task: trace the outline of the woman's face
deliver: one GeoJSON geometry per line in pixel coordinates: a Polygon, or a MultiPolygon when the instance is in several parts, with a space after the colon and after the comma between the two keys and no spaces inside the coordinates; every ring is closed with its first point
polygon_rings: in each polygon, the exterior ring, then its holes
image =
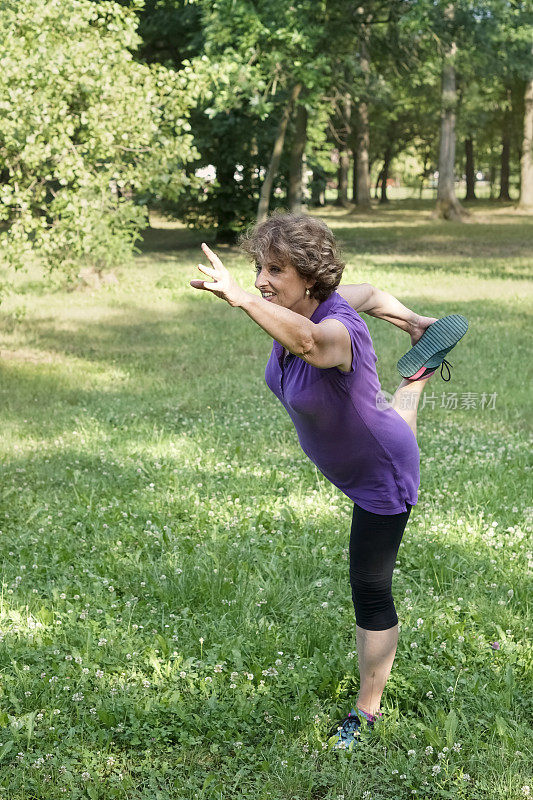
{"type": "Polygon", "coordinates": [[[314,282],[312,279],[303,279],[292,265],[281,266],[275,263],[271,263],[267,260],[263,265],[256,264],[256,277],[255,286],[267,301],[306,315],[311,305],[315,308],[320,302],[306,295],[306,288],[311,288],[314,282]]]}

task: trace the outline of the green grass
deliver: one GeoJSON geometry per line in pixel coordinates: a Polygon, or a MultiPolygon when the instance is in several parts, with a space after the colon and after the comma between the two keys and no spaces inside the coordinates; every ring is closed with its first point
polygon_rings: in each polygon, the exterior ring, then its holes
{"type": "MultiPolygon", "coordinates": [[[[272,340],[242,312],[188,286],[200,257],[199,243],[213,236],[159,221],[146,237],[142,253],[118,273],[119,283],[69,293],[42,283],[36,268],[16,277],[16,292],[1,304],[2,433],[0,663],[0,798],[12,800],[67,798],[317,800],[437,798],[519,800],[531,784],[531,628],[530,355],[527,348],[533,220],[506,206],[481,202],[465,225],[433,221],[427,201],[406,200],[364,215],[330,207],[320,212],[341,240],[347,263],[345,282],[369,281],[425,315],[465,314],[471,329],[452,355],[452,382],[435,377],[426,392],[435,398],[419,414],[422,484],[400,549],[392,587],[401,627],[397,656],[382,701],[383,718],[351,756],[324,750],[326,732],[352,705],[358,689],[355,626],[346,561],[352,503],[321,476],[299,448],[293,424],[262,378],[272,340]],[[464,407],[467,392],[477,407],[464,407]]],[[[394,365],[409,345],[408,336],[387,323],[365,316],[375,344],[382,387],[393,392],[399,381],[394,365]]],[[[244,287],[253,290],[253,270],[233,247],[216,249],[244,287]]]]}

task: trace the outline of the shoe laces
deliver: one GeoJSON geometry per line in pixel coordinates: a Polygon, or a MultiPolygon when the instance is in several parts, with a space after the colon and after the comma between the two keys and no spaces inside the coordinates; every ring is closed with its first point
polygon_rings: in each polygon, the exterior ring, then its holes
{"type": "Polygon", "coordinates": [[[441,372],[440,370],[441,377],[444,381],[448,382],[450,380],[451,376],[450,367],[454,366],[444,358],[441,364],[441,372]],[[448,372],[448,376],[446,379],[444,376],[443,371],[445,365],[448,372]]]}
{"type": "Polygon", "coordinates": [[[361,722],[357,714],[352,715],[350,711],[344,720],[336,725],[330,732],[329,736],[331,736],[337,733],[340,735],[340,739],[342,740],[352,735],[360,728],[361,722]]]}

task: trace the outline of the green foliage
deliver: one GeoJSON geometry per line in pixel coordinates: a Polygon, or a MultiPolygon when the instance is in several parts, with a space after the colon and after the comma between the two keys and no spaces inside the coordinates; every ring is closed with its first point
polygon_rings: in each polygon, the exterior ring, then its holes
{"type": "MultiPolygon", "coordinates": [[[[310,116],[309,125],[312,141],[325,142],[327,119],[322,110],[329,105],[326,95],[331,82],[332,65],[340,55],[331,53],[332,25],[338,30],[338,22],[331,19],[331,13],[324,18],[325,4],[307,0],[292,5],[266,0],[253,4],[239,0],[200,0],[195,6],[200,11],[203,49],[189,64],[205,89],[192,116],[195,146],[201,154],[200,166],[214,165],[216,172],[216,182],[199,184],[192,176],[188,189],[175,204],[167,203],[162,209],[173,212],[192,226],[217,226],[219,239],[233,239],[241,228],[255,218],[262,175],[268,166],[279,120],[294,83],[301,82],[305,87],[300,100],[306,104],[310,116]]],[[[284,187],[284,177],[280,174],[274,187],[284,187]]],[[[180,2],[174,5],[178,14],[180,2]]]]}
{"type": "Polygon", "coordinates": [[[10,43],[1,60],[0,81],[0,219],[5,225],[0,239],[4,258],[18,267],[29,250],[43,257],[47,265],[73,272],[82,263],[101,269],[124,260],[147,219],[146,202],[150,196],[178,198],[187,182],[182,166],[195,156],[187,116],[196,83],[187,73],[179,74],[159,65],[149,67],[135,62],[131,52],[139,43],[134,12],[114,2],[96,3],[85,0],[8,0],[0,7],[0,35],[10,43]]]}

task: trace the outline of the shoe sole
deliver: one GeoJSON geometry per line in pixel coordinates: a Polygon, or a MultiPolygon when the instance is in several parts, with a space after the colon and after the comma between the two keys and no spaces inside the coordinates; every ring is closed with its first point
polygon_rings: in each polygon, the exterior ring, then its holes
{"type": "Polygon", "coordinates": [[[397,369],[402,377],[409,378],[416,374],[431,358],[436,356],[441,351],[445,351],[445,355],[459,342],[468,329],[468,321],[464,316],[456,314],[444,317],[429,326],[419,340],[397,363],[397,369]]]}

